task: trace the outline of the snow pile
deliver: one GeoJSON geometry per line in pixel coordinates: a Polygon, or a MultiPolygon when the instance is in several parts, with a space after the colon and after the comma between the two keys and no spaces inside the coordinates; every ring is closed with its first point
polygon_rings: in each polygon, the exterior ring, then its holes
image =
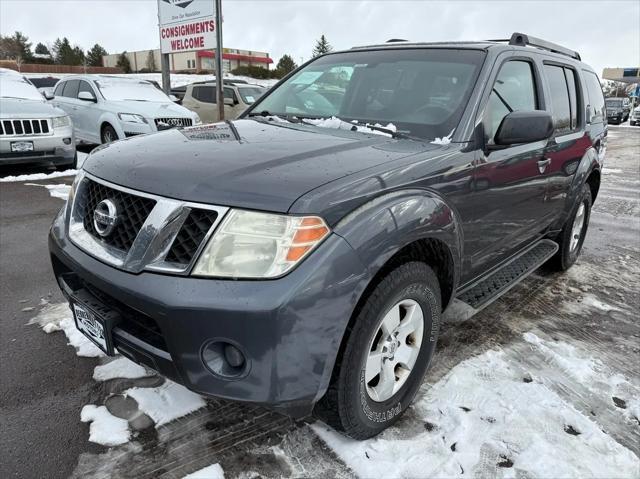
{"type": "MultiPolygon", "coordinates": [[[[601,477],[638,478],[640,462],[634,454],[601,430],[600,426],[592,421],[540,381],[529,376],[521,351],[510,350],[500,351],[492,350],[461,363],[430,388],[425,396],[417,401],[404,420],[377,437],[366,441],[356,441],[346,438],[325,426],[316,424],[312,426],[319,436],[361,477],[542,477],[601,477]]],[[[588,371],[595,371],[591,363],[579,364],[585,359],[575,354],[566,360],[579,369],[576,374],[586,377],[588,371]]],[[[526,341],[539,347],[545,343],[530,332],[525,337],[526,341]]]]}
{"type": "Polygon", "coordinates": [[[167,379],[163,385],[155,388],[142,388],[136,387],[126,390],[124,394],[131,397],[137,401],[140,410],[152,418],[156,425],[156,427],[161,426],[175,419],[193,412],[205,406],[206,404],[202,397],[175,383],[167,379]]]}
{"type": "Polygon", "coordinates": [[[89,441],[106,446],[114,446],[123,444],[129,441],[130,433],[127,420],[115,417],[109,412],[105,406],[85,405],[81,412],[81,422],[90,422],[90,434],[89,441]]]}
{"type": "Polygon", "coordinates": [[[429,142],[432,144],[441,145],[447,145],[451,143],[451,139],[455,130],[456,129],[452,130],[448,136],[440,138],[436,137],[433,141],[429,142]]]}
{"type": "Polygon", "coordinates": [[[222,467],[217,463],[216,463],[200,470],[183,477],[183,479],[224,479],[224,473],[222,467]]]}
{"type": "Polygon", "coordinates": [[[25,183],[25,185],[30,186],[39,186],[44,187],[48,190],[51,197],[58,198],[66,200],[69,194],[71,186],[66,184],[56,184],[52,185],[46,184],[43,185],[35,183],[25,183]]]}
{"type": "MultiPolygon", "coordinates": [[[[304,119],[303,123],[325,128],[338,129],[362,132],[364,133],[375,134],[391,137],[392,135],[389,133],[369,128],[367,125],[359,125],[355,122],[349,123],[334,116],[330,118],[318,119],[304,119]]],[[[393,132],[397,131],[396,125],[390,123],[385,126],[377,123],[371,126],[378,128],[385,128],[393,132]]]]}
{"type": "Polygon", "coordinates": [[[95,367],[93,375],[93,379],[97,381],[105,381],[118,378],[133,379],[147,377],[153,375],[153,373],[148,371],[143,367],[124,357],[117,357],[117,358],[107,363],[95,367]]]}
{"type": "Polygon", "coordinates": [[[44,332],[48,334],[57,331],[63,331],[67,337],[69,345],[75,347],[77,356],[90,357],[100,357],[105,355],[102,351],[76,328],[74,319],[68,303],[63,303],[51,305],[45,303],[45,305],[35,318],[30,320],[28,324],[37,324],[41,326],[44,332]]]}

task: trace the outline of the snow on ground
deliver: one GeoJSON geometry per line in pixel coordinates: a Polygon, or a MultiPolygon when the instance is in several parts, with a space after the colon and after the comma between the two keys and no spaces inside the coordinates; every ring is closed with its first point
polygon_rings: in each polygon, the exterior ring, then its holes
{"type": "Polygon", "coordinates": [[[53,184],[55,185],[48,184],[26,183],[24,185],[31,186],[37,186],[44,187],[48,190],[51,197],[58,198],[65,200],[67,199],[71,186],[66,184],[53,184]]]}
{"type": "MultiPolygon", "coordinates": [[[[604,432],[596,421],[580,412],[545,383],[545,377],[530,377],[523,361],[523,351],[512,348],[502,350],[492,350],[457,364],[446,376],[431,387],[427,395],[415,403],[412,409],[424,426],[407,437],[399,426],[394,426],[376,438],[364,441],[352,441],[320,423],[312,426],[318,435],[361,477],[383,477],[388,478],[423,477],[598,477],[637,478],[640,473],[640,462],[637,456],[604,432]]],[[[612,375],[603,365],[569,344],[548,342],[532,333],[525,333],[524,340],[529,347],[540,351],[547,361],[556,361],[559,369],[596,385],[603,383],[617,388],[628,381],[619,375],[612,375]]],[[[603,394],[594,387],[593,394],[603,394]]]]}
{"type": "Polygon", "coordinates": [[[167,379],[163,385],[155,388],[142,388],[136,387],[126,390],[124,394],[131,397],[137,401],[139,409],[153,419],[157,427],[165,424],[175,419],[193,412],[205,406],[206,404],[202,397],[197,394],[190,391],[184,387],[167,379]]]}
{"type": "Polygon", "coordinates": [[[93,379],[97,381],[106,381],[112,379],[122,378],[127,379],[134,379],[146,377],[153,375],[154,373],[148,371],[143,367],[124,357],[117,357],[117,358],[107,363],[95,367],[93,375],[93,379]]]}
{"type": "Polygon", "coordinates": [[[63,331],[67,337],[69,345],[74,347],[78,356],[89,357],[100,357],[105,355],[98,347],[76,328],[74,319],[68,303],[50,304],[45,303],[43,307],[36,317],[30,320],[28,324],[37,324],[41,326],[44,332],[48,334],[57,331],[63,331]]]}
{"type": "Polygon", "coordinates": [[[183,477],[183,479],[224,479],[224,472],[221,466],[217,463],[210,466],[204,468],[200,470],[183,477]]]}
{"type": "MultiPolygon", "coordinates": [[[[26,174],[14,176],[6,176],[0,178],[0,182],[19,182],[34,181],[47,180],[62,177],[75,176],[77,172],[75,168],[62,171],[56,171],[49,173],[40,173],[26,174]]],[[[87,153],[77,151],[78,156],[77,167],[81,168],[88,155],[87,153]]]]}
{"type": "Polygon", "coordinates": [[[106,446],[114,446],[123,444],[129,441],[130,433],[127,420],[116,417],[111,414],[105,406],[85,405],[81,412],[81,422],[90,422],[90,434],[89,441],[106,446]]]}

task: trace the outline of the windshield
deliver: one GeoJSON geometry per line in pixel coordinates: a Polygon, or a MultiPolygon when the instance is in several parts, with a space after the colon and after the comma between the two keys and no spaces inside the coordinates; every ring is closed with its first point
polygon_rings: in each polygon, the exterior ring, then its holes
{"type": "Polygon", "coordinates": [[[12,75],[0,75],[0,97],[5,98],[16,98],[32,100],[44,101],[43,97],[33,84],[21,77],[12,75]]]}
{"type": "Polygon", "coordinates": [[[606,106],[613,107],[618,107],[622,105],[622,100],[614,99],[607,99],[606,102],[606,106]]]}
{"type": "Polygon", "coordinates": [[[127,100],[155,102],[171,102],[168,96],[163,92],[150,83],[145,81],[136,81],[113,79],[101,79],[94,82],[106,100],[122,101],[127,100]]]}
{"type": "Polygon", "coordinates": [[[445,137],[457,126],[484,58],[484,52],[471,50],[429,49],[422,48],[348,52],[322,57],[295,74],[255,106],[252,112],[257,113],[265,111],[271,114],[286,117],[296,116],[300,117],[323,118],[337,117],[343,120],[385,125],[392,124],[399,130],[421,138],[445,137]]]}
{"type": "Polygon", "coordinates": [[[240,96],[245,104],[252,104],[260,98],[264,93],[266,89],[259,87],[239,87],[238,90],[240,96]]]}

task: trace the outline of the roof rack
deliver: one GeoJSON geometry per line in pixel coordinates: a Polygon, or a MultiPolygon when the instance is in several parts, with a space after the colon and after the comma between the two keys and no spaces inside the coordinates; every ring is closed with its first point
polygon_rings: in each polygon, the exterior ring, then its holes
{"type": "Polygon", "coordinates": [[[504,39],[494,40],[487,40],[494,42],[507,42],[511,45],[516,46],[530,46],[535,47],[556,53],[568,56],[581,62],[581,58],[579,53],[575,51],[554,43],[525,34],[516,32],[512,34],[511,38],[508,40],[504,39]]]}

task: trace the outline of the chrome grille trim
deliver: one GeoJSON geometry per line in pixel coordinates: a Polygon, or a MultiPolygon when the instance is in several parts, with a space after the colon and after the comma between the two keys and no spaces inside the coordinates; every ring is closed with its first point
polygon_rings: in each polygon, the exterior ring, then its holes
{"type": "Polygon", "coordinates": [[[0,119],[0,136],[5,137],[41,136],[49,136],[53,134],[53,129],[51,124],[52,120],[50,119],[0,119]]]}
{"type": "Polygon", "coordinates": [[[189,274],[203,249],[216,228],[230,208],[183,201],[138,191],[108,182],[83,171],[80,171],[76,180],[79,185],[69,209],[68,222],[68,232],[70,240],[78,247],[92,256],[105,263],[128,272],[137,273],[148,271],[185,275],[189,274]],[[109,188],[137,196],[153,199],[157,202],[136,237],[129,251],[125,252],[100,242],[84,229],[83,219],[78,213],[76,202],[83,196],[81,189],[87,186],[86,179],[99,183],[109,188]],[[167,262],[165,259],[177,235],[191,212],[195,208],[215,211],[218,215],[200,244],[190,263],[186,265],[167,262]]]}
{"type": "Polygon", "coordinates": [[[164,117],[160,118],[155,118],[155,124],[157,129],[168,129],[178,127],[185,127],[192,126],[192,119],[185,117],[164,117]]]}

